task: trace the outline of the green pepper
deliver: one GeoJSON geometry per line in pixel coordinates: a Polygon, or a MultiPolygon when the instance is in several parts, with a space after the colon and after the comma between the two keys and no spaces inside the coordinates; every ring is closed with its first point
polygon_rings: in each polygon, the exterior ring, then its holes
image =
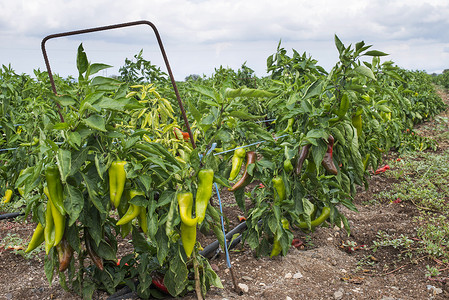
{"type": "Polygon", "coordinates": [[[250,183],[252,177],[249,175],[248,170],[248,166],[256,161],[256,154],[254,151],[250,151],[246,153],[246,165],[245,170],[240,180],[235,183],[232,188],[228,189],[229,191],[233,192],[244,187],[250,183]]]}
{"type": "Polygon", "coordinates": [[[41,223],[38,223],[36,227],[34,232],[25,252],[26,253],[27,253],[33,250],[39,246],[45,240],[44,237],[44,228],[41,223]]]}
{"type": "Polygon", "coordinates": [[[289,173],[293,171],[293,167],[292,163],[290,159],[285,159],[283,165],[284,171],[287,173],[289,173]]]}
{"type": "MultiPolygon", "coordinates": [[[[312,229],[320,225],[326,220],[328,219],[330,215],[330,211],[331,211],[329,207],[323,207],[323,208],[320,215],[314,220],[311,223],[311,227],[312,229]]],[[[298,225],[299,228],[304,229],[309,229],[309,228],[306,222],[299,222],[298,225]]]]}
{"type": "Polygon", "coordinates": [[[51,165],[46,168],[45,175],[47,182],[48,192],[53,203],[56,208],[60,213],[60,214],[65,215],[66,213],[64,206],[63,199],[63,188],[62,184],[59,170],[56,165],[51,165]]]}
{"type": "Polygon", "coordinates": [[[188,226],[183,222],[181,222],[181,239],[184,250],[188,258],[189,257],[190,257],[193,251],[196,241],[196,224],[192,226],[188,226]]]}
{"type": "Polygon", "coordinates": [[[272,183],[273,183],[275,189],[280,201],[281,201],[285,200],[286,196],[286,191],[284,182],[282,178],[280,177],[276,177],[272,179],[272,183]]]}
{"type": "Polygon", "coordinates": [[[44,187],[44,193],[47,197],[48,198],[47,205],[47,210],[49,206],[51,210],[51,215],[53,220],[55,235],[54,246],[58,245],[62,239],[65,231],[65,226],[66,220],[65,216],[60,213],[55,206],[51,197],[49,193],[48,187],[44,187]]]}
{"type": "Polygon", "coordinates": [[[246,151],[244,148],[239,148],[234,151],[234,154],[232,158],[232,166],[229,178],[228,180],[231,181],[235,179],[238,175],[240,171],[243,161],[245,157],[246,151]]]}
{"type": "MultiPolygon", "coordinates": [[[[45,251],[47,255],[48,255],[55,242],[55,232],[54,223],[52,215],[52,211],[50,203],[47,202],[46,212],[45,217],[45,226],[44,231],[45,247],[45,251]]],[[[50,202],[50,197],[48,201],[50,202]]]]}
{"type": "MultiPolygon", "coordinates": [[[[282,250],[282,247],[279,241],[279,236],[275,234],[275,236],[272,251],[270,255],[270,259],[271,258],[280,254],[282,250]]],[[[281,220],[282,226],[285,229],[289,229],[289,223],[287,219],[286,218],[282,218],[281,220]]]]}
{"type": "Polygon", "coordinates": [[[137,215],[139,225],[144,233],[146,234],[147,232],[148,227],[147,216],[147,211],[146,207],[141,207],[140,210],[138,217],[137,215]]]}
{"type": "Polygon", "coordinates": [[[211,169],[203,169],[198,172],[198,177],[199,181],[195,201],[195,213],[198,218],[198,224],[202,223],[205,217],[207,207],[210,199],[212,195],[212,190],[214,178],[214,171],[211,169]]]}
{"type": "Polygon", "coordinates": [[[114,161],[111,165],[108,172],[109,176],[110,200],[112,205],[117,208],[119,206],[122,194],[125,186],[126,180],[126,173],[125,168],[126,161],[114,161]]]}
{"type": "MultiPolygon", "coordinates": [[[[118,207],[117,206],[117,211],[120,219],[121,218],[126,214],[126,213],[129,207],[129,192],[125,191],[123,199],[122,198],[118,207]]],[[[120,226],[120,235],[124,238],[131,232],[132,228],[132,222],[128,222],[128,223],[121,225],[120,226]]]]}
{"type": "MultiPolygon", "coordinates": [[[[132,203],[130,203],[130,204],[127,211],[123,217],[115,224],[118,225],[122,225],[126,224],[130,222],[139,215],[142,207],[139,206],[132,203]]],[[[143,196],[144,194],[142,191],[132,190],[129,192],[130,198],[130,200],[134,198],[135,196],[139,195],[143,196]]]]}
{"type": "Polygon", "coordinates": [[[188,192],[180,192],[177,196],[178,203],[181,220],[181,240],[187,257],[190,257],[195,245],[196,241],[196,227],[198,216],[191,218],[193,203],[193,197],[192,193],[188,192]]]}
{"type": "Polygon", "coordinates": [[[3,199],[3,203],[5,203],[5,204],[10,202],[13,192],[11,189],[7,189],[3,198],[1,199],[3,199]]]}
{"type": "Polygon", "coordinates": [[[191,217],[193,204],[193,196],[191,192],[181,192],[177,194],[177,199],[179,207],[179,211],[182,223],[186,224],[188,226],[196,226],[198,219],[198,215],[194,218],[191,217]]]}
{"type": "Polygon", "coordinates": [[[357,132],[357,136],[360,137],[362,133],[362,118],[361,114],[357,115],[357,114],[352,117],[352,123],[357,132]]]}
{"type": "Polygon", "coordinates": [[[294,118],[290,118],[289,120],[288,118],[288,123],[286,128],[277,134],[280,135],[288,133],[291,134],[293,133],[293,125],[295,120],[294,118]]]}

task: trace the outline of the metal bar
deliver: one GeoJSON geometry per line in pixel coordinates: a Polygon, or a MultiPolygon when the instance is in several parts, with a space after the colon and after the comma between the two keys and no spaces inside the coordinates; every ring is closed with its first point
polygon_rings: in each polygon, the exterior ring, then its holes
{"type": "Polygon", "coordinates": [[[193,148],[196,148],[195,142],[193,136],[186,114],[171,68],[160,36],[158,31],[155,25],[147,20],[137,21],[111,25],[98,27],[59,33],[46,36],[41,42],[41,46],[44,58],[52,88],[52,90],[56,96],[57,92],[55,84],[51,70],[49,61],[45,46],[45,43],[49,40],[55,38],[77,35],[95,32],[115,29],[139,25],[149,25],[153,30],[155,34],[157,40],[173,87],[176,95],[177,99],[187,130],[189,134],[190,138],[193,148]]]}

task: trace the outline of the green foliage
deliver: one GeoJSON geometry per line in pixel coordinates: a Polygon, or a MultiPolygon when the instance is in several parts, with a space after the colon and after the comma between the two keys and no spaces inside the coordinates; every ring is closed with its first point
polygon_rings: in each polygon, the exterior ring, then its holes
{"type": "MultiPolygon", "coordinates": [[[[291,58],[280,42],[275,53],[267,58],[268,78],[258,78],[245,62],[238,71],[220,66],[210,78],[193,76],[184,82],[177,83],[186,111],[196,148],[179,136],[179,131],[187,131],[180,109],[165,73],[142,57],[142,51],[120,69],[121,76],[117,78],[97,76],[98,72],[110,66],[99,63],[90,63],[81,44],[77,55],[78,81],[56,77],[58,96],[51,94],[47,73],[35,71],[35,80],[26,75],[18,75],[9,67],[4,66],[0,73],[1,133],[0,146],[16,150],[0,152],[0,193],[12,186],[34,221],[45,225],[44,167],[57,162],[64,187],[64,206],[67,213],[66,238],[78,257],[80,264],[71,263],[68,272],[59,274],[62,286],[70,287],[86,298],[92,297],[94,290],[100,288],[112,293],[125,283],[145,299],[159,294],[152,284],[153,275],[165,275],[164,283],[173,296],[181,296],[195,288],[189,277],[192,265],[198,265],[200,288],[204,294],[213,286],[222,287],[221,282],[206,260],[198,255],[198,246],[189,260],[186,256],[179,237],[181,224],[175,195],[181,190],[190,191],[195,195],[198,185],[196,175],[201,168],[213,168],[216,177],[227,183],[234,148],[245,145],[247,151],[256,151],[259,158],[246,169],[251,181],[259,183],[252,188],[238,189],[234,194],[236,204],[246,213],[248,229],[243,237],[257,255],[269,255],[275,240],[279,243],[285,256],[294,238],[290,228],[300,227],[307,232],[314,230],[312,221],[329,208],[331,216],[318,226],[338,225],[350,232],[349,223],[340,211],[341,205],[356,211],[352,198],[358,186],[366,185],[370,170],[378,168],[384,152],[394,149],[401,153],[437,147],[435,142],[413,133],[412,126],[432,117],[446,107],[430,85],[431,79],[426,73],[403,70],[389,61],[381,63],[380,58],[388,55],[362,43],[346,46],[335,36],[339,60],[329,72],[320,67],[315,60],[294,50],[291,58]],[[147,225],[143,233],[138,230],[141,223],[131,222],[128,231],[116,225],[117,215],[109,198],[109,168],[115,160],[124,160],[127,179],[121,203],[137,205],[145,209],[147,225]],[[130,233],[134,250],[117,263],[118,235],[130,233]],[[87,265],[85,246],[88,240],[104,262],[104,271],[97,265],[87,265]],[[311,147],[299,172],[284,169],[284,161],[290,161],[295,166],[303,146],[311,147]],[[285,185],[286,199],[280,199],[273,185],[272,177],[281,177],[285,185]],[[130,189],[140,190],[145,194],[130,200],[126,195],[130,189]],[[333,174],[322,164],[326,158],[336,166],[337,173],[333,174]],[[331,134],[335,141],[333,145],[329,143],[331,134]],[[287,220],[290,227],[283,225],[282,220],[287,220]],[[25,195],[19,197],[19,187],[25,195]]],[[[56,251],[52,249],[44,262],[47,279],[52,280],[59,264],[56,251]]],[[[439,209],[445,206],[431,198],[420,204],[430,209],[439,209]]],[[[217,221],[208,211],[203,228],[217,228],[217,221]]],[[[433,242],[447,232],[443,230],[432,237],[433,242]]],[[[431,229],[423,227],[423,235],[429,236],[431,229]]],[[[406,239],[394,241],[401,246],[406,239]]]]}

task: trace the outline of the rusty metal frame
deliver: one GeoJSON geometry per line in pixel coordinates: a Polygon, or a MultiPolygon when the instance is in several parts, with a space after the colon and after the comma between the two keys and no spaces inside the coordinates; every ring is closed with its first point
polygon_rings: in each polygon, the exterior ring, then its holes
{"type": "Polygon", "coordinates": [[[42,51],[47,69],[53,92],[57,96],[57,92],[48,57],[45,46],[45,43],[49,40],[55,38],[70,36],[109,30],[133,26],[140,25],[147,25],[151,27],[154,32],[169,75],[182,114],[193,148],[196,147],[193,136],[186,114],[171,68],[160,36],[158,31],[155,25],[147,20],[137,21],[111,25],[92,28],[85,29],[54,34],[46,36],[42,41],[41,44],[42,51]]]}

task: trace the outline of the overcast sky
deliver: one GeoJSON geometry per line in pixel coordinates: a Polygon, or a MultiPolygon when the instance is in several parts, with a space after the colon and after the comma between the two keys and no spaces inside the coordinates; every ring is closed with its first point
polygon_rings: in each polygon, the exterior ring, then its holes
{"type": "MultiPolygon", "coordinates": [[[[260,76],[266,76],[266,58],[275,52],[279,41],[289,54],[293,48],[300,53],[304,52],[318,60],[318,64],[329,70],[339,59],[334,43],[334,34],[338,35],[345,45],[354,44],[362,40],[374,49],[389,53],[383,60],[392,60],[402,68],[439,73],[449,68],[449,0],[403,0],[349,0],[345,1],[303,0],[120,0],[0,0],[0,64],[11,65],[16,72],[31,74],[34,69],[46,70],[40,46],[41,40],[47,35],[75,30],[140,20],[147,20],[155,24],[161,36],[176,80],[182,80],[190,74],[211,75],[220,65],[237,70],[244,62],[260,76]]],[[[53,72],[64,76],[76,74],[76,49],[82,41],[90,61],[114,65],[104,75],[118,74],[118,68],[124,64],[125,58],[131,58],[142,49],[144,58],[159,66],[166,71],[152,30],[147,26],[140,26],[49,40],[46,45],[53,72]]]]}

